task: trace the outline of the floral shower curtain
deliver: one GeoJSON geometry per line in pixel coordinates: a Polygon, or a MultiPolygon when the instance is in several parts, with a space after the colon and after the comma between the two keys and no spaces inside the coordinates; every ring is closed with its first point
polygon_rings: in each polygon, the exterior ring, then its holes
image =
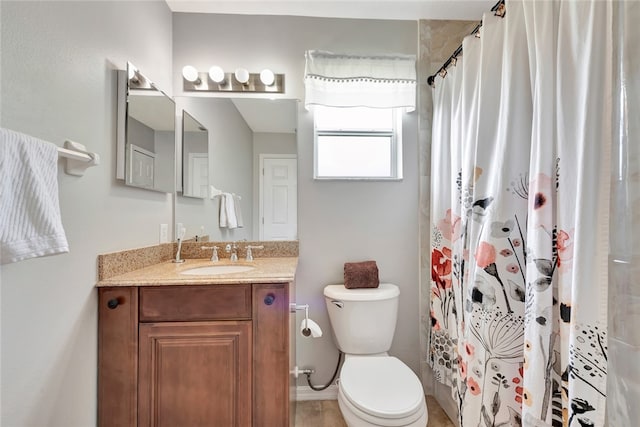
{"type": "Polygon", "coordinates": [[[604,426],[607,346],[606,342],[608,190],[611,104],[611,8],[609,2],[507,1],[505,19],[488,14],[484,18],[480,37],[470,36],[463,41],[464,57],[435,82],[432,169],[432,257],[430,362],[438,379],[449,385],[458,404],[460,426],[604,426]]]}

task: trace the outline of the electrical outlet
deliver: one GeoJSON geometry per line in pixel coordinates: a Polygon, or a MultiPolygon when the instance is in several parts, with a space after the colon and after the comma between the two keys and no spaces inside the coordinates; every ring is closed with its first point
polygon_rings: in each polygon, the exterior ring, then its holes
{"type": "Polygon", "coordinates": [[[168,231],[168,224],[160,224],[159,235],[159,243],[167,243],[169,242],[168,231]]]}

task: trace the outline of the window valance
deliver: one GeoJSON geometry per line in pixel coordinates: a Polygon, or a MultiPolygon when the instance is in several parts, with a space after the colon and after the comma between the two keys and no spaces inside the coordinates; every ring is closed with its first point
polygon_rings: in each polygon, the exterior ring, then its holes
{"type": "Polygon", "coordinates": [[[365,56],[338,54],[325,51],[312,50],[306,52],[305,83],[305,107],[308,108],[313,105],[340,107],[405,108],[409,111],[415,110],[416,100],[416,72],[414,55],[385,55],[365,56]]]}

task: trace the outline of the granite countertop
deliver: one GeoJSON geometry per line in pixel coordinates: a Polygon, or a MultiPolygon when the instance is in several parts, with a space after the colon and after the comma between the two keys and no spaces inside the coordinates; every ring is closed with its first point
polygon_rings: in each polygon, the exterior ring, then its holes
{"type": "Polygon", "coordinates": [[[208,259],[187,259],[184,263],[178,264],[167,261],[101,280],[95,286],[100,287],[127,286],[199,285],[231,284],[240,283],[284,283],[293,281],[298,261],[298,257],[274,257],[270,258],[256,258],[252,261],[241,260],[234,262],[224,259],[218,262],[213,262],[208,259]],[[255,269],[246,272],[210,275],[186,275],[180,273],[188,269],[215,265],[251,266],[255,269]]]}

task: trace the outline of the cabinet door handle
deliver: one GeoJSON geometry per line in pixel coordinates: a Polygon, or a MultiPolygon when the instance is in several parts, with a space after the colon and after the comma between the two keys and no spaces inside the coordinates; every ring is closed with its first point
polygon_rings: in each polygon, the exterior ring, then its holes
{"type": "Polygon", "coordinates": [[[119,302],[118,298],[114,298],[109,300],[108,299],[107,306],[109,309],[114,309],[118,307],[119,303],[119,302]]]}
{"type": "Polygon", "coordinates": [[[276,298],[276,296],[272,293],[270,293],[266,295],[264,299],[264,303],[269,306],[273,304],[276,298]]]}

